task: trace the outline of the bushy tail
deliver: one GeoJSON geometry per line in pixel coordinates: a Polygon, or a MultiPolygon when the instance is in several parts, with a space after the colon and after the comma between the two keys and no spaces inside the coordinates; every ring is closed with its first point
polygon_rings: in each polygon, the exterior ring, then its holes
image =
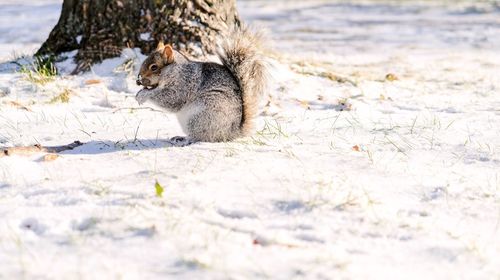
{"type": "Polygon", "coordinates": [[[262,53],[262,38],[261,34],[252,32],[246,27],[236,27],[229,32],[229,36],[222,41],[218,53],[218,55],[222,62],[233,74],[239,84],[242,96],[243,104],[243,114],[240,128],[243,136],[247,135],[253,130],[253,120],[257,113],[260,99],[267,87],[268,70],[266,60],[262,53]]]}

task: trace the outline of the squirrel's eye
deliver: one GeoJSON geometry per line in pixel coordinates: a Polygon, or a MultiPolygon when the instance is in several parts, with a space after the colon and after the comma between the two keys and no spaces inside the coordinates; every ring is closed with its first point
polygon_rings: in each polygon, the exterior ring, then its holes
{"type": "Polygon", "coordinates": [[[157,71],[158,70],[158,66],[155,64],[154,64],[150,66],[150,70],[153,71],[157,71]]]}

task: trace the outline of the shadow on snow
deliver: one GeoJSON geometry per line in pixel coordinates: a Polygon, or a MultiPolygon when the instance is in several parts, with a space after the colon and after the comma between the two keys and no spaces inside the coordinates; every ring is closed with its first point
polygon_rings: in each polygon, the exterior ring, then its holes
{"type": "Polygon", "coordinates": [[[186,142],[173,142],[168,139],[134,139],[136,140],[119,141],[115,142],[111,141],[91,141],[87,142],[82,145],[70,150],[62,152],[64,154],[101,154],[117,152],[122,151],[133,151],[148,150],[165,148],[172,147],[182,147],[193,144],[186,142]]]}

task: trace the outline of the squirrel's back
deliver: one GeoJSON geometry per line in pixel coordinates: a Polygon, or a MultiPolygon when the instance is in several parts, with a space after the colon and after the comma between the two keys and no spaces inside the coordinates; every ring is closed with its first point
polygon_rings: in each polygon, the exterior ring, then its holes
{"type": "Polygon", "coordinates": [[[253,121],[258,111],[258,106],[264,91],[267,87],[268,75],[267,63],[265,58],[262,53],[262,36],[258,33],[254,33],[245,27],[236,27],[230,31],[228,37],[222,42],[218,52],[218,55],[223,64],[233,75],[236,79],[241,92],[242,104],[242,116],[240,128],[242,135],[247,135],[253,130],[253,121]]]}

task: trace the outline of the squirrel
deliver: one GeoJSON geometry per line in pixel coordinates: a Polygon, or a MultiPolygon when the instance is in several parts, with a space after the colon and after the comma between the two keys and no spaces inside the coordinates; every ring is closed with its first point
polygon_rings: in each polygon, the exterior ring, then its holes
{"type": "Polygon", "coordinates": [[[253,128],[253,120],[257,112],[260,99],[267,86],[268,73],[266,60],[260,51],[261,39],[260,35],[252,33],[248,28],[236,27],[229,34],[228,38],[224,39],[219,46],[217,55],[222,63],[192,61],[181,53],[173,49],[171,45],[165,45],[161,41],[156,49],[145,60],[141,66],[137,81],[143,88],[136,94],[136,99],[140,105],[147,101],[176,114],[181,126],[187,137],[173,137],[170,141],[179,142],[188,141],[188,144],[199,141],[206,142],[223,142],[249,135],[253,128]]]}

